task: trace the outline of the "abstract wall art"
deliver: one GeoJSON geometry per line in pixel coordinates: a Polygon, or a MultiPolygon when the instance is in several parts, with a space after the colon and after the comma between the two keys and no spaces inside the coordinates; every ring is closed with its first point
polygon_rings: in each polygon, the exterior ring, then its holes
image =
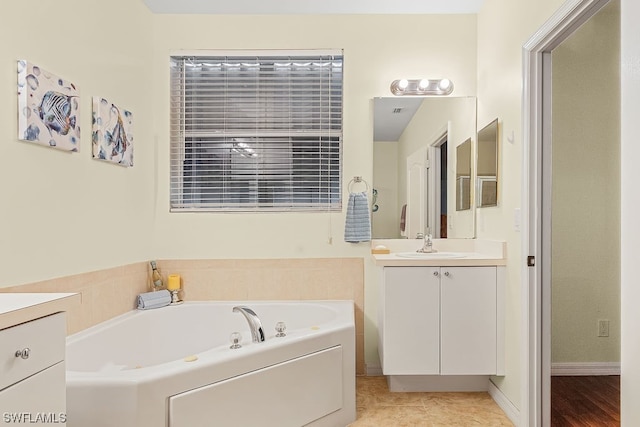
{"type": "Polygon", "coordinates": [[[131,112],[121,108],[101,97],[93,97],[92,141],[93,149],[93,158],[108,161],[127,167],[133,166],[133,116],[131,112]]]}
{"type": "Polygon", "coordinates": [[[79,151],[80,141],[80,96],[78,88],[72,83],[53,74],[25,60],[18,60],[18,106],[19,110],[18,139],[32,142],[67,151],[79,151]]]}

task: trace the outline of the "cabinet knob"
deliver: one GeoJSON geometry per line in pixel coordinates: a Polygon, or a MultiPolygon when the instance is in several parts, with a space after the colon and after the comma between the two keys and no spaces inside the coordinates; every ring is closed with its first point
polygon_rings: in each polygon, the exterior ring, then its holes
{"type": "Polygon", "coordinates": [[[21,350],[17,350],[15,353],[15,358],[19,357],[23,359],[28,359],[30,355],[30,351],[32,351],[28,348],[25,348],[21,350]]]}
{"type": "Polygon", "coordinates": [[[438,271],[434,271],[433,274],[433,276],[437,277],[439,276],[439,272],[438,271]]]}
{"type": "Polygon", "coordinates": [[[447,277],[450,277],[450,273],[451,272],[447,271],[443,274],[447,277]]]}

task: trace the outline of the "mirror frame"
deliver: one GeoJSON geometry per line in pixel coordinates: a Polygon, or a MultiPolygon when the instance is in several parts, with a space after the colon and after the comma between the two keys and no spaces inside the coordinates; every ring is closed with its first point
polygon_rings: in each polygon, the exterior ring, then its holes
{"type": "Polygon", "coordinates": [[[475,188],[476,198],[476,208],[497,207],[499,200],[499,167],[500,127],[498,117],[478,131],[476,141],[476,184],[475,188]],[[487,164],[492,163],[496,175],[481,175],[480,163],[482,154],[483,143],[493,143],[493,159],[487,162],[487,164]],[[487,202],[484,192],[486,186],[492,199],[487,202]]]}
{"type": "Polygon", "coordinates": [[[456,179],[455,189],[456,207],[456,211],[463,211],[472,209],[473,204],[471,187],[472,187],[471,183],[473,178],[472,145],[472,139],[468,138],[456,147],[455,175],[456,179]],[[460,172],[464,167],[464,173],[460,172]],[[464,178],[467,178],[466,183],[464,178]]]}

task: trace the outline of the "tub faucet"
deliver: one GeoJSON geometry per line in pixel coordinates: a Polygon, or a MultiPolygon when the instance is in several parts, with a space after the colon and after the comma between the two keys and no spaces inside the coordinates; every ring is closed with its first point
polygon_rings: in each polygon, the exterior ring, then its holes
{"type": "Polygon", "coordinates": [[[248,307],[244,306],[233,306],[233,312],[240,312],[245,318],[249,324],[250,329],[252,337],[252,341],[258,343],[265,341],[265,337],[263,329],[261,323],[260,319],[254,311],[248,307]]]}

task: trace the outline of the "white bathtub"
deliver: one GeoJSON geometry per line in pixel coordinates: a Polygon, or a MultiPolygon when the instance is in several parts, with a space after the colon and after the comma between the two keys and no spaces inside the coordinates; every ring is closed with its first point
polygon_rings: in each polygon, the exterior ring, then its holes
{"type": "Polygon", "coordinates": [[[352,301],[260,302],[193,302],[151,310],[130,312],[68,337],[66,358],[67,380],[67,427],[194,427],[205,426],[298,427],[303,425],[342,427],[355,420],[355,331],[352,301]],[[266,338],[263,343],[253,343],[247,321],[241,314],[231,312],[234,305],[244,305],[253,309],[261,319],[266,338]],[[236,330],[242,334],[242,349],[230,349],[229,335],[236,330]],[[278,338],[274,327],[279,320],[287,325],[286,337],[278,338]]]}

